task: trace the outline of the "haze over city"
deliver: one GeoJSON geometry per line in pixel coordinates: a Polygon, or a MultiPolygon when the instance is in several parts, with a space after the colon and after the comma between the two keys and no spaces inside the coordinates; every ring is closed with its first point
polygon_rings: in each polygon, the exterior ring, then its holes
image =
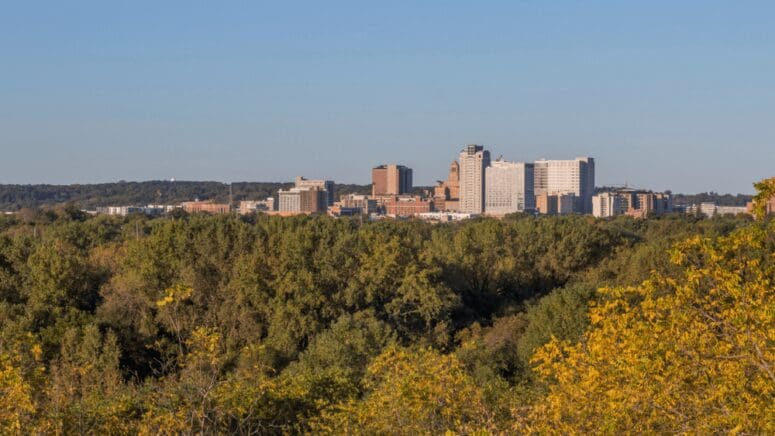
{"type": "Polygon", "coordinates": [[[775,56],[773,31],[773,2],[657,1],[623,5],[613,2],[487,2],[393,2],[362,8],[359,2],[290,2],[230,5],[201,2],[134,2],[121,4],[89,1],[46,4],[23,2],[5,5],[1,18],[0,67],[0,183],[87,183],[129,180],[291,181],[298,174],[346,183],[369,183],[371,166],[395,161],[414,168],[415,185],[429,186],[444,178],[450,162],[467,143],[484,144],[496,156],[518,161],[594,156],[597,163],[597,185],[631,185],[675,192],[754,192],[751,183],[770,175],[775,155],[775,56]]]}

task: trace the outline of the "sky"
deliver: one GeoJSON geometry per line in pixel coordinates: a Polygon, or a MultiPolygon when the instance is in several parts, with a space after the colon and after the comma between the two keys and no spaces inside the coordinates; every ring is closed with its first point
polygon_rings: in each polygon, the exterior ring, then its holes
{"type": "Polygon", "coordinates": [[[753,181],[775,175],[775,1],[762,1],[430,1],[119,1],[0,1],[0,183],[89,183],[130,180],[290,181],[297,175],[328,178],[345,183],[370,183],[370,167],[393,162],[412,166],[416,185],[427,185],[446,177],[447,168],[466,143],[484,144],[493,156],[515,161],[591,156],[596,159],[597,185],[624,185],[677,192],[751,193],[753,181]]]}

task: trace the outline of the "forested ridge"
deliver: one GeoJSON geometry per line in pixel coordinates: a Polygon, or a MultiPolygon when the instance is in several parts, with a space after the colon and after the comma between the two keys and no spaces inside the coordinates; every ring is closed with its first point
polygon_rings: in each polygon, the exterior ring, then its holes
{"type": "MultiPolygon", "coordinates": [[[[131,182],[122,181],[113,183],[60,185],[40,184],[34,185],[0,184],[0,211],[17,211],[23,208],[37,208],[67,205],[82,209],[92,210],[100,206],[110,206],[160,204],[175,204],[196,199],[228,202],[230,194],[230,184],[211,181],[153,181],[131,182]]],[[[243,200],[261,200],[271,196],[276,196],[279,189],[287,189],[293,186],[293,182],[233,182],[231,186],[231,198],[236,202],[243,200]]],[[[697,194],[673,194],[674,204],[690,205],[705,202],[714,202],[722,206],[745,206],[752,196],[740,194],[735,195],[710,192],[697,194]]],[[[338,183],[334,186],[336,200],[344,193],[370,194],[372,185],[346,184],[338,183]]],[[[416,195],[434,188],[418,186],[413,190],[416,195]]],[[[597,188],[603,190],[609,188],[597,188]]]]}
{"type": "Polygon", "coordinates": [[[773,289],[775,278],[775,222],[738,217],[706,219],[679,215],[639,220],[623,217],[606,221],[586,216],[541,217],[521,216],[434,225],[418,221],[386,221],[370,223],[325,217],[212,216],[194,215],[163,218],[87,216],[71,207],[0,220],[0,433],[115,434],[289,434],[306,433],[355,434],[674,433],[771,433],[775,431],[773,289]]]}
{"type": "MultiPolygon", "coordinates": [[[[100,206],[140,205],[155,204],[175,204],[196,199],[228,202],[230,194],[230,184],[211,181],[154,181],[132,182],[121,181],[114,183],[58,185],[39,184],[35,185],[0,185],[0,211],[16,211],[23,208],[36,208],[69,205],[78,208],[91,210],[100,206]]],[[[231,196],[234,201],[247,200],[261,200],[271,196],[276,196],[279,189],[287,189],[293,186],[293,182],[233,182],[231,186],[231,196]]],[[[343,193],[371,193],[371,185],[336,184],[336,198],[343,193]]]]}

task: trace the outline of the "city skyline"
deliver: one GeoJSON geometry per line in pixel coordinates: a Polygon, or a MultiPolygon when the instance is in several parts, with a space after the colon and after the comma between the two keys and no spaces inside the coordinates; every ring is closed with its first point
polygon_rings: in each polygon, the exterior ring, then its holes
{"type": "Polygon", "coordinates": [[[86,183],[134,180],[292,181],[293,174],[367,184],[369,165],[399,160],[415,170],[414,184],[429,185],[446,173],[446,164],[434,158],[468,143],[482,144],[511,160],[528,162],[584,155],[596,156],[600,165],[599,185],[628,184],[678,192],[753,193],[752,181],[771,176],[775,141],[775,63],[772,24],[773,2],[652,2],[625,5],[618,2],[531,3],[397,2],[366,8],[345,1],[227,5],[170,1],[163,4],[140,1],[119,5],[87,0],[73,4],[15,2],[4,7],[0,91],[0,183],[86,183]]]}
{"type": "MultiPolygon", "coordinates": [[[[240,180],[219,180],[211,178],[183,178],[177,177],[142,179],[138,178],[107,179],[94,181],[53,182],[38,181],[26,182],[6,182],[0,179],[0,185],[80,185],[125,182],[169,181],[194,182],[218,182],[226,185],[233,183],[298,183],[300,171],[292,172],[286,174],[275,180],[264,179],[240,180]]],[[[599,171],[595,176],[595,187],[616,188],[632,188],[690,194],[705,192],[715,192],[721,194],[748,194],[752,191],[725,192],[709,189],[694,191],[682,191],[669,187],[664,188],[662,184],[649,185],[634,183],[630,180],[606,182],[598,181],[599,171]]],[[[321,168],[305,173],[313,179],[326,179],[339,184],[372,185],[373,171],[381,166],[385,167],[397,164],[380,164],[375,167],[368,167],[370,171],[365,172],[361,169],[367,176],[356,181],[340,179],[336,177],[331,177],[329,172],[321,168]]],[[[505,159],[509,162],[524,163],[539,163],[548,161],[565,162],[578,161],[583,156],[590,156],[591,154],[580,153],[574,158],[560,156],[551,158],[544,156],[532,160],[515,158],[495,152],[486,145],[478,145],[490,153],[493,163],[496,159],[505,159]]],[[[424,182],[412,184],[415,187],[433,189],[436,183],[444,179],[449,171],[449,164],[446,164],[446,171],[430,176],[421,174],[420,179],[424,182]]],[[[413,177],[412,173],[416,174],[410,159],[394,159],[394,161],[405,163],[397,167],[408,169],[410,182],[413,177]]],[[[457,163],[460,155],[471,144],[459,146],[463,149],[450,155],[452,160],[457,163]]],[[[595,157],[592,161],[600,161],[599,157],[595,157]]],[[[438,167],[440,162],[435,162],[433,166],[438,167]]],[[[329,199],[329,203],[334,200],[329,199]]]]}

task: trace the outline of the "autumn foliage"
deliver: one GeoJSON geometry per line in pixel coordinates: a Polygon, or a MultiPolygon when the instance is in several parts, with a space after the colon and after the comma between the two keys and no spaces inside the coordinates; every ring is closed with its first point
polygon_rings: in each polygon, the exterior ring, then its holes
{"type": "Polygon", "coordinates": [[[775,225],[751,227],[714,240],[696,237],[677,245],[672,252],[672,260],[683,268],[681,277],[671,278],[657,274],[638,287],[601,288],[601,302],[590,309],[591,327],[580,342],[573,344],[554,339],[533,356],[538,372],[549,384],[549,393],[522,422],[526,429],[538,432],[669,433],[772,433],[775,429],[775,294],[775,225]]]}
{"type": "Polygon", "coordinates": [[[775,222],[770,218],[668,216],[643,220],[520,216],[436,225],[410,221],[365,223],[324,217],[180,216],[159,219],[88,217],[71,208],[16,217],[0,217],[0,434],[534,434],[775,433],[775,222]]]}

